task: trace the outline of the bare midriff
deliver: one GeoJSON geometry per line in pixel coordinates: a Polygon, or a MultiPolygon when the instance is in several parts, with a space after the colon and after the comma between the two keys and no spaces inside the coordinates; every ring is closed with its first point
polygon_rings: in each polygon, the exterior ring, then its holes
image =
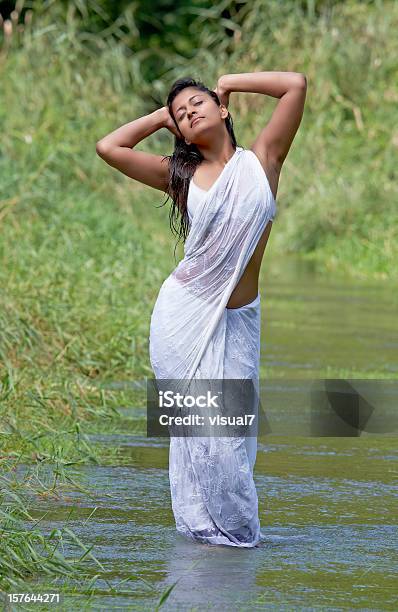
{"type": "Polygon", "coordinates": [[[265,249],[270,233],[272,226],[272,221],[269,221],[260,238],[257,244],[253,254],[247,265],[245,270],[238,283],[231,294],[228,302],[225,308],[239,308],[252,302],[257,296],[259,292],[258,288],[259,280],[259,275],[262,261],[265,249]]]}
{"type": "MultiPolygon", "coordinates": [[[[238,283],[231,294],[227,303],[226,308],[239,308],[252,302],[258,296],[259,275],[265,249],[272,227],[272,221],[270,220],[264,230],[257,244],[253,254],[247,265],[245,270],[238,283]]],[[[280,168],[277,170],[274,165],[267,162],[266,155],[262,155],[255,152],[267,176],[272,193],[275,199],[278,186],[280,168]],[[261,161],[262,157],[266,161],[261,161]]],[[[200,175],[205,167],[202,161],[200,165],[200,170],[195,172],[194,177],[194,183],[202,190],[206,191],[212,187],[200,187],[197,182],[202,182],[200,175]]],[[[212,185],[218,177],[214,176],[211,177],[207,176],[207,183],[209,178],[212,178],[212,185]]]]}

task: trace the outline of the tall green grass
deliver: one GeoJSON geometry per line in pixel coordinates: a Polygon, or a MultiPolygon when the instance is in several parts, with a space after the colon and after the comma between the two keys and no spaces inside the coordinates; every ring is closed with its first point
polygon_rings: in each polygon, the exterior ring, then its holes
{"type": "MultiPolygon", "coordinates": [[[[118,405],[133,405],[130,392],[99,389],[95,381],[126,380],[151,376],[148,352],[150,313],[160,285],[174,266],[173,247],[176,241],[168,229],[168,204],[163,208],[164,194],[126,178],[97,157],[94,143],[116,127],[164,104],[168,88],[176,77],[193,74],[213,88],[220,74],[268,70],[304,71],[309,82],[304,118],[282,171],[277,199],[278,211],[270,245],[276,255],[295,252],[317,259],[322,266],[357,277],[397,281],[397,169],[397,52],[398,6],[395,2],[340,3],[318,15],[302,9],[302,3],[253,1],[244,7],[245,18],[237,22],[222,19],[223,4],[216,5],[209,11],[199,10],[190,27],[200,34],[197,49],[190,49],[191,58],[158,48],[151,49],[157,69],[155,80],[142,72],[142,54],[107,36],[89,36],[80,31],[77,13],[64,14],[58,3],[48,3],[45,11],[26,21],[23,32],[10,22],[3,24],[0,57],[2,90],[0,112],[1,125],[0,276],[0,400],[1,462],[20,456],[27,461],[70,463],[100,461],[111,451],[95,447],[86,436],[87,430],[117,421],[118,405]]],[[[277,100],[256,94],[232,93],[229,103],[239,144],[248,148],[270,117],[277,100]]],[[[137,145],[140,149],[165,154],[172,153],[173,136],[164,129],[137,145]]]]}
{"type": "Polygon", "coordinates": [[[2,461],[0,478],[0,592],[4,593],[25,587],[24,592],[26,592],[26,580],[35,578],[39,573],[49,579],[72,578],[76,580],[84,575],[88,580],[89,576],[83,560],[89,556],[100,568],[105,569],[89,549],[83,544],[66,523],[62,529],[54,529],[44,536],[39,527],[46,514],[36,521],[28,510],[29,498],[38,496],[47,497],[54,494],[55,482],[50,486],[44,484],[37,470],[28,470],[22,478],[17,476],[18,461],[2,461]],[[67,558],[62,551],[66,542],[75,554],[75,558],[67,558]]]}
{"type": "MultiPolygon", "coordinates": [[[[81,10],[66,12],[56,3],[41,11],[23,33],[15,33],[3,40],[4,109],[13,108],[13,112],[5,116],[5,157],[11,156],[13,180],[5,181],[5,215],[38,208],[40,217],[53,216],[54,204],[48,204],[50,198],[64,202],[77,186],[89,189],[83,199],[105,193],[105,178],[119,188],[125,212],[126,194],[139,195],[143,187],[109,169],[96,157],[91,144],[116,126],[162,105],[171,82],[183,74],[197,75],[211,86],[221,73],[266,70],[296,70],[307,74],[308,90],[304,118],[282,170],[278,192],[278,230],[273,233],[273,248],[283,253],[298,252],[321,260],[325,266],[343,270],[354,276],[397,280],[395,265],[397,229],[395,210],[397,188],[395,161],[398,144],[395,116],[397,98],[396,30],[398,10],[395,2],[301,3],[258,0],[244,5],[234,19],[222,17],[225,4],[212,5],[211,10],[198,8],[188,31],[177,34],[189,38],[191,29],[198,37],[197,49],[190,49],[190,59],[151,45],[150,53],[157,58],[155,80],[143,73],[145,50],[130,48],[136,39],[119,37],[116,43],[107,30],[96,36],[81,31],[81,10]],[[24,195],[15,195],[15,180],[23,187],[24,195]],[[24,100],[17,108],[15,100],[24,100]]],[[[237,93],[231,95],[231,110],[240,142],[248,147],[269,118],[277,101],[267,96],[237,93]]],[[[165,129],[139,145],[148,150],[170,153],[173,139],[165,129]]],[[[132,15],[124,14],[121,22],[127,30],[136,31],[132,15]]],[[[159,201],[160,194],[144,187],[145,198],[159,201]]],[[[167,226],[157,224],[167,241],[167,226]]],[[[2,173],[9,177],[7,161],[2,173]]]]}

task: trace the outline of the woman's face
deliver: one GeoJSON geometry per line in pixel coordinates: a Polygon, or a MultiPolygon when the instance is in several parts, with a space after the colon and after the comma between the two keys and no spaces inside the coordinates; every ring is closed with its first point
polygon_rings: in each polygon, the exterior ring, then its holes
{"type": "Polygon", "coordinates": [[[190,142],[199,142],[201,135],[212,133],[214,129],[220,126],[223,122],[221,116],[221,107],[219,107],[208,93],[199,90],[194,87],[187,87],[178,94],[174,99],[172,103],[172,111],[178,127],[184,138],[190,142]],[[196,118],[200,119],[193,123],[196,118]]]}

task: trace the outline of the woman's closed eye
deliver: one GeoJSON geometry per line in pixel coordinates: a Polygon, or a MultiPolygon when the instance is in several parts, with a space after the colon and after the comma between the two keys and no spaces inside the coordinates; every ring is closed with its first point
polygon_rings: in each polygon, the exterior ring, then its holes
{"type": "MultiPolygon", "coordinates": [[[[200,104],[202,104],[203,101],[199,101],[195,103],[194,106],[196,106],[200,104]]],[[[179,120],[183,120],[182,119],[184,116],[184,114],[182,114],[181,116],[180,114],[179,120]]]]}

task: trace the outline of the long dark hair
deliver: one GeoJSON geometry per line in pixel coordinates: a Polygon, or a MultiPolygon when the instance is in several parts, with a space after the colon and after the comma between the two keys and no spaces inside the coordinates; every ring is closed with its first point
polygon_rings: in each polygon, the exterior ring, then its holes
{"type": "MultiPolygon", "coordinates": [[[[172,202],[169,214],[171,231],[177,235],[178,239],[175,249],[181,238],[185,242],[189,232],[190,224],[187,208],[187,200],[190,180],[194,174],[196,168],[204,158],[195,144],[187,145],[183,136],[175,138],[175,146],[173,154],[162,159],[169,159],[169,168],[170,178],[167,190],[167,200],[161,205],[165,205],[171,196],[172,202]],[[175,224],[179,220],[179,227],[175,224]]],[[[166,104],[178,131],[179,129],[171,107],[173,100],[182,89],[189,87],[194,87],[209,94],[219,107],[221,104],[216,92],[208,89],[203,83],[187,76],[174,82],[168,95],[166,104]]],[[[233,145],[236,150],[237,143],[233,128],[233,122],[230,112],[225,121],[233,145]]]]}

